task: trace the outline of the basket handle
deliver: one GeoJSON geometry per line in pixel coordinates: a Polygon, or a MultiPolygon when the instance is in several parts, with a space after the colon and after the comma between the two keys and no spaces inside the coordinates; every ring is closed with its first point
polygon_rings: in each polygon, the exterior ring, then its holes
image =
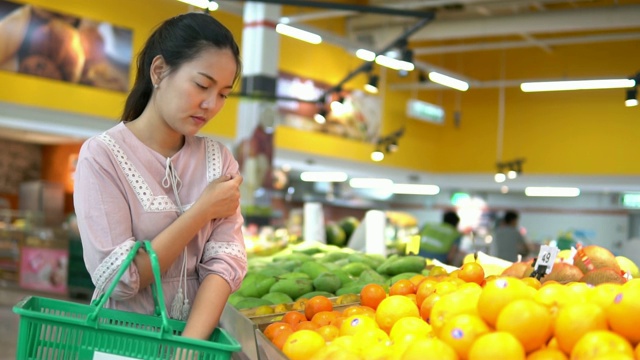
{"type": "Polygon", "coordinates": [[[161,335],[174,332],[169,324],[161,282],[161,275],[159,263],[156,254],[151,245],[150,241],[146,240],[136,242],[124,260],[110,285],[107,290],[96,298],[90,305],[97,307],[94,311],[88,315],[86,321],[95,326],[98,315],[114,291],[117,284],[127,269],[133,261],[138,251],[143,245],[148,254],[154,278],[154,282],[151,285],[155,308],[155,314],[161,316],[162,324],[161,335]]]}

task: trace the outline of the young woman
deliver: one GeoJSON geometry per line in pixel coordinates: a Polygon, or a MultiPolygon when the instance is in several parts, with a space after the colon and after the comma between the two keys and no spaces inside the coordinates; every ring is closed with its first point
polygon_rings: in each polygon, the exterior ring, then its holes
{"type": "MultiPolygon", "coordinates": [[[[106,289],[126,256],[136,241],[150,240],[159,260],[165,299],[171,317],[188,321],[183,336],[207,339],[217,325],[228,296],[239,287],[246,273],[246,254],[241,229],[243,221],[239,207],[239,189],[242,179],[238,172],[238,163],[223,144],[195,134],[220,111],[239,76],[241,64],[238,46],[229,30],[208,14],[189,13],[167,20],[152,33],[138,57],[135,83],[127,99],[120,123],[105,132],[86,141],[81,148],[76,171],[74,201],[83,246],[85,262],[96,287],[95,297],[106,289]]],[[[154,304],[150,287],[153,277],[148,255],[140,249],[133,263],[119,282],[107,306],[118,309],[148,314],[153,313],[154,304]]]]}

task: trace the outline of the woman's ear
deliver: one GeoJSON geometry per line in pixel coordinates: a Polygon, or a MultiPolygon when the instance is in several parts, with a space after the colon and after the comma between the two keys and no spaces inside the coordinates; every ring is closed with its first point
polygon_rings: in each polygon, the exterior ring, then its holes
{"type": "Polygon", "coordinates": [[[150,72],[151,80],[154,86],[157,87],[168,71],[168,66],[161,55],[156,55],[153,60],[150,68],[150,72]]]}

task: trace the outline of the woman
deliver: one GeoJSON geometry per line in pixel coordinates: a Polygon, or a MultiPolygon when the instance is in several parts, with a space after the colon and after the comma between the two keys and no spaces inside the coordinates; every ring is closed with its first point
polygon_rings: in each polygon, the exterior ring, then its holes
{"type": "MultiPolygon", "coordinates": [[[[81,148],[76,171],[74,201],[84,252],[85,262],[96,287],[95,297],[107,288],[123,260],[136,241],[150,240],[159,260],[166,303],[171,317],[188,321],[183,335],[207,340],[217,325],[228,296],[239,287],[246,272],[246,254],[241,229],[243,221],[239,207],[239,188],[242,178],[238,172],[238,164],[225,146],[211,139],[196,136],[197,132],[220,111],[239,76],[241,64],[238,47],[229,30],[206,13],[189,13],[169,19],[153,32],[138,57],[135,83],[127,99],[120,123],[102,134],[87,140],[81,148]]],[[[150,287],[153,277],[148,255],[142,250],[137,253],[133,263],[119,282],[107,306],[118,309],[148,314],[153,313],[154,304],[150,287]]]]}

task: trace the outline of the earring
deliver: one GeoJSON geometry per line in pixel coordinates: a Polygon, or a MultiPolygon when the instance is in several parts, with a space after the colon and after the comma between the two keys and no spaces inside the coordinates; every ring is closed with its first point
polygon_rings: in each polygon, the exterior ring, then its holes
{"type": "Polygon", "coordinates": [[[158,84],[153,84],[154,89],[157,89],[158,88],[158,84]]]}

